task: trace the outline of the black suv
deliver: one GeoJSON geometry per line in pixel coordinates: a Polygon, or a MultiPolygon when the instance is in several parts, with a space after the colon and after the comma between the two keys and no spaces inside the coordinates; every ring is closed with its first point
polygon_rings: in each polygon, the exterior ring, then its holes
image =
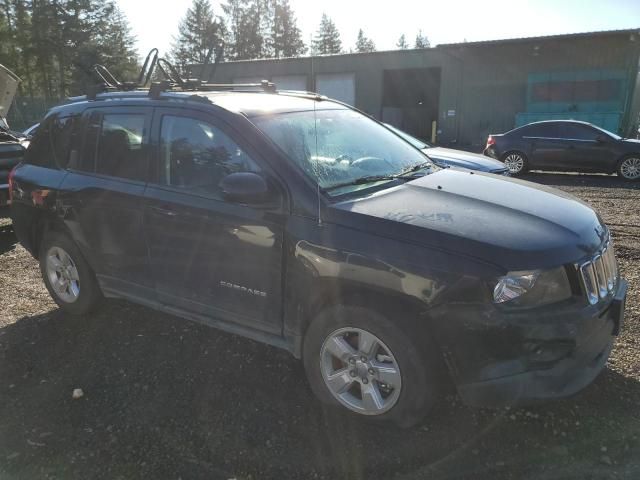
{"type": "Polygon", "coordinates": [[[122,298],[286,349],[303,360],[312,389],[324,401],[375,419],[388,419],[403,425],[415,423],[433,405],[449,377],[466,403],[478,405],[504,405],[571,395],[589,384],[603,368],[622,322],[627,283],[619,276],[608,229],[589,206],[562,192],[495,175],[435,167],[422,153],[377,122],[347,106],[312,94],[249,92],[105,93],[55,108],[45,117],[21,165],[13,173],[12,218],[20,242],[39,260],[45,284],[58,305],[72,314],[82,314],[97,306],[102,296],[122,298]]]}
{"type": "Polygon", "coordinates": [[[532,123],[512,130],[506,133],[489,135],[484,154],[503,161],[512,175],[519,175],[531,169],[557,171],[591,172],[612,174],[616,173],[625,180],[634,181],[640,180],[640,141],[633,139],[626,139],[586,122],[567,120],[551,120],[532,123]]]}

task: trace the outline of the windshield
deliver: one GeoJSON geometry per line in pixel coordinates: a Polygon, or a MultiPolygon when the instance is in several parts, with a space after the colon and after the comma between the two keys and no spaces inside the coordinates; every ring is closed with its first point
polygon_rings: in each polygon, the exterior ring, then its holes
{"type": "Polygon", "coordinates": [[[389,124],[384,125],[401,137],[405,140],[410,143],[416,148],[422,150],[428,148],[433,148],[433,145],[432,145],[409,134],[389,124]]]}
{"type": "Polygon", "coordinates": [[[400,174],[415,166],[424,165],[427,160],[422,153],[378,123],[355,111],[343,109],[308,111],[254,117],[253,122],[296,164],[323,189],[334,195],[364,187],[348,183],[366,179],[382,181],[393,180],[382,178],[400,174]]]}

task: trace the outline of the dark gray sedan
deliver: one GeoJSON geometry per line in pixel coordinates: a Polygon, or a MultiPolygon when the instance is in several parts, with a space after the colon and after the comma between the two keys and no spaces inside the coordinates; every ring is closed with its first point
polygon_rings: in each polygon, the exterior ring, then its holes
{"type": "Polygon", "coordinates": [[[423,151],[436,165],[443,167],[451,166],[502,175],[509,176],[509,170],[503,163],[485,156],[464,151],[440,147],[437,147],[429,143],[419,139],[391,125],[385,123],[385,126],[417,148],[423,151]]]}

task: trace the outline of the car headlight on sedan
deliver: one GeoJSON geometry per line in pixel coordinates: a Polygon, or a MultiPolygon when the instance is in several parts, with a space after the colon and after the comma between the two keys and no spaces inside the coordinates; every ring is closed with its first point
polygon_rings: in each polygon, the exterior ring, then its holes
{"type": "Polygon", "coordinates": [[[571,297],[572,293],[565,267],[559,267],[551,270],[541,270],[510,272],[506,275],[498,279],[493,291],[494,302],[500,304],[506,304],[518,306],[539,306],[561,301],[571,297]]]}

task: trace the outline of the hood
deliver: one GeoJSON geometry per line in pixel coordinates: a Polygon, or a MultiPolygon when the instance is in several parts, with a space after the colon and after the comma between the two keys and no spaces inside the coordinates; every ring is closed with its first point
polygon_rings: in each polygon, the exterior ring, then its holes
{"type": "Polygon", "coordinates": [[[505,165],[501,162],[482,155],[458,150],[439,147],[434,147],[423,150],[433,160],[440,161],[448,165],[474,170],[488,172],[499,170],[505,170],[505,165]]]}
{"type": "Polygon", "coordinates": [[[19,77],[2,65],[0,65],[0,117],[6,117],[13,101],[20,81],[19,77]]]}
{"type": "Polygon", "coordinates": [[[428,246],[473,257],[509,270],[548,268],[577,261],[593,253],[602,243],[607,233],[597,213],[583,202],[561,191],[516,179],[459,170],[444,169],[393,188],[387,189],[367,197],[338,203],[332,208],[361,215],[344,219],[357,228],[373,228],[381,235],[401,238],[428,246]]]}

